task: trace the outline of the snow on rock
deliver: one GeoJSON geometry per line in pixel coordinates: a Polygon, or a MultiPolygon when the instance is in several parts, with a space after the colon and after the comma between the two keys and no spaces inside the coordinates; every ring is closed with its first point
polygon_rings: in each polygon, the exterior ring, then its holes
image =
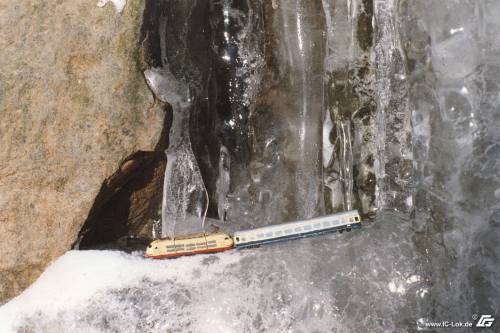
{"type": "MultiPolygon", "coordinates": [[[[161,282],[185,284],[195,283],[199,278],[201,273],[197,271],[197,267],[203,267],[203,280],[213,279],[215,275],[222,274],[227,266],[237,261],[239,257],[238,252],[231,255],[222,255],[211,259],[204,256],[182,258],[182,264],[178,261],[158,261],[146,260],[138,255],[128,255],[121,252],[109,251],[69,251],[50,266],[35,283],[20,296],[0,308],[0,332],[18,331],[17,323],[22,322],[27,318],[32,318],[38,323],[32,323],[38,330],[45,332],[45,322],[58,321],[58,316],[62,313],[80,308],[86,304],[91,304],[93,299],[101,297],[111,291],[140,286],[146,287],[150,284],[161,282]],[[40,321],[38,317],[43,314],[44,320],[40,321]],[[204,264],[207,259],[210,265],[204,264]]],[[[79,331],[85,332],[88,327],[92,331],[102,329],[98,327],[93,327],[92,323],[88,323],[83,327],[74,327],[79,331]]],[[[63,320],[66,325],[60,325],[61,332],[67,328],[78,324],[63,320]]],[[[105,300],[101,298],[102,306],[106,306],[105,300]]],[[[67,313],[64,318],[68,318],[67,313]]]]}
{"type": "Polygon", "coordinates": [[[126,0],[98,0],[97,5],[99,7],[104,7],[108,2],[112,2],[114,4],[117,13],[121,13],[123,10],[126,4],[126,0]]]}

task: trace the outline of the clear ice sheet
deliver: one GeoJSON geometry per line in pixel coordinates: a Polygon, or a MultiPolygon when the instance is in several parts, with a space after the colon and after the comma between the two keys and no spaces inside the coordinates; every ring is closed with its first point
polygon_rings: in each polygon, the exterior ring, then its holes
{"type": "Polygon", "coordinates": [[[426,316],[421,320],[434,320],[445,317],[470,319],[473,313],[491,313],[497,316],[500,303],[500,202],[495,194],[500,185],[500,70],[498,62],[500,55],[500,42],[498,38],[500,7],[498,1],[471,1],[434,1],[424,4],[414,0],[398,7],[398,30],[404,44],[412,46],[406,49],[407,63],[411,64],[407,78],[410,89],[409,101],[412,107],[412,144],[415,161],[414,173],[415,241],[428,261],[427,269],[434,275],[428,303],[422,304],[426,316]]]}
{"type": "MultiPolygon", "coordinates": [[[[244,29],[239,28],[238,21],[231,16],[234,11],[228,10],[227,23],[235,25],[227,34],[229,41],[221,44],[236,50],[235,57],[242,63],[255,64],[254,68],[236,65],[237,70],[232,74],[230,66],[220,76],[222,82],[226,74],[234,84],[229,88],[231,101],[229,125],[223,133],[223,149],[226,153],[220,155],[226,168],[220,168],[218,184],[219,216],[223,215],[229,229],[238,229],[271,224],[316,216],[324,213],[321,152],[322,142],[324,51],[325,46],[324,23],[321,0],[307,2],[274,1],[272,7],[261,1],[245,1],[255,17],[248,19],[244,29]],[[253,34],[254,38],[240,37],[242,33],[253,34]],[[245,143],[238,146],[233,141],[245,143]]],[[[228,52],[224,49],[222,57],[228,52]]],[[[241,9],[235,12],[241,14],[241,9]]]]}

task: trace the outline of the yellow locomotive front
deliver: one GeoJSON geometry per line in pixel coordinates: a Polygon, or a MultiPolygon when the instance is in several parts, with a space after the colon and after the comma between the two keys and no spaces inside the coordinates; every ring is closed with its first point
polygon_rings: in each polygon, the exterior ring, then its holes
{"type": "Polygon", "coordinates": [[[233,248],[233,239],[228,234],[221,232],[217,232],[213,233],[204,233],[188,235],[171,239],[169,238],[156,240],[151,243],[146,250],[145,257],[158,259],[165,258],[172,258],[187,255],[221,252],[233,248]]]}

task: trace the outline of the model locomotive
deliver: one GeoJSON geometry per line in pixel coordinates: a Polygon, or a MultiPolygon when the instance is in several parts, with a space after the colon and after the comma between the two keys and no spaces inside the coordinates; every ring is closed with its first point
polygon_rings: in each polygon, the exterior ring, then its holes
{"type": "Polygon", "coordinates": [[[329,215],[298,221],[262,227],[234,232],[233,237],[223,232],[217,231],[210,233],[202,233],[187,235],[180,237],[159,239],[152,242],[146,250],[145,257],[158,259],[165,258],[172,258],[187,255],[221,252],[234,248],[243,248],[256,247],[267,244],[337,232],[342,233],[344,230],[349,232],[353,229],[361,228],[361,219],[357,210],[353,210],[345,212],[329,215]]]}

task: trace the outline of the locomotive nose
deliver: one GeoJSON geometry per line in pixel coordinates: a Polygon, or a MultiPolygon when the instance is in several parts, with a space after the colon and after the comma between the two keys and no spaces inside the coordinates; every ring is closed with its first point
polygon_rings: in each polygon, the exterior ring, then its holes
{"type": "Polygon", "coordinates": [[[153,245],[151,242],[151,245],[150,243],[146,249],[145,253],[142,255],[146,258],[151,258],[153,254],[153,245]]]}

